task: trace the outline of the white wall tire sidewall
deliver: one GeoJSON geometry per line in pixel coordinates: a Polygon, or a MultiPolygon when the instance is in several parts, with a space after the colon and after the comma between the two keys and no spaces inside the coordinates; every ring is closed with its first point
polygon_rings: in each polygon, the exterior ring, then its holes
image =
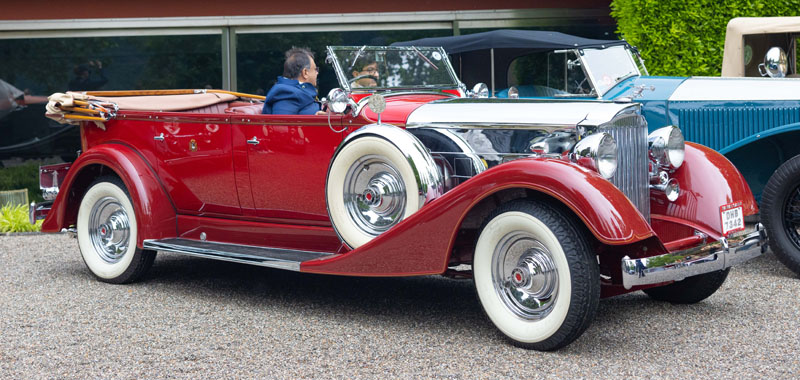
{"type": "Polygon", "coordinates": [[[116,278],[125,273],[132,261],[137,248],[137,222],[134,209],[126,193],[116,185],[110,182],[100,182],[91,187],[84,196],[80,205],[77,221],[77,234],[80,251],[84,261],[89,269],[98,277],[110,280],[116,278]],[[128,215],[130,227],[130,242],[127,250],[119,261],[115,263],[108,263],[99,256],[91,242],[88,229],[89,221],[93,205],[104,197],[114,197],[123,207],[128,215]]]}
{"type": "Polygon", "coordinates": [[[383,156],[398,172],[402,178],[406,193],[406,207],[403,215],[403,219],[420,209],[419,187],[417,183],[413,168],[401,151],[392,143],[382,138],[370,136],[364,136],[349,142],[337,155],[331,167],[327,180],[326,198],[331,219],[334,227],[339,235],[350,248],[356,248],[372,240],[375,237],[362,231],[349,216],[344,203],[344,184],[347,173],[352,164],[362,157],[369,155],[376,155],[383,156]]]}
{"type": "Polygon", "coordinates": [[[558,331],[567,317],[571,299],[571,276],[567,259],[557,238],[545,224],[533,216],[524,212],[510,211],[501,214],[492,219],[481,232],[476,247],[473,265],[473,272],[477,293],[486,313],[498,329],[513,340],[524,343],[537,343],[549,338],[558,331]],[[539,321],[524,320],[514,314],[506,305],[495,290],[492,277],[492,256],[499,241],[510,232],[521,230],[531,233],[549,250],[558,271],[558,296],[551,312],[539,321]]]}

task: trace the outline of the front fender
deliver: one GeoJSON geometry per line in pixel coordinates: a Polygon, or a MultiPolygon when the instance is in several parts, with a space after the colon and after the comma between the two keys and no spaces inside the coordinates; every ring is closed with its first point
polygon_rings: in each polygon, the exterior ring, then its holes
{"type": "Polygon", "coordinates": [[[78,210],[81,199],[90,184],[100,175],[109,174],[109,170],[121,178],[129,193],[136,213],[138,233],[137,246],[141,247],[144,239],[155,239],[173,236],[177,236],[176,210],[159,180],[153,168],[133,149],[127,145],[116,143],[97,145],[79,156],[73,164],[64,181],[49,213],[42,226],[43,232],[57,232],[76,223],[78,210]]]}
{"type": "Polygon", "coordinates": [[[733,164],[721,154],[707,147],[698,144],[687,142],[685,146],[685,155],[684,164],[671,176],[678,181],[681,190],[678,199],[674,202],[668,202],[661,192],[651,192],[651,214],[653,219],[673,220],[682,223],[688,222],[693,227],[707,234],[714,239],[720,239],[722,228],[720,214],[720,206],[736,202],[742,202],[744,216],[758,214],[758,208],[752,193],[746,181],[733,164]]]}
{"type": "Polygon", "coordinates": [[[561,202],[572,210],[599,241],[609,245],[623,245],[640,241],[655,235],[647,222],[629,200],[612,184],[593,172],[562,160],[533,158],[517,160],[494,167],[470,179],[422,208],[385,233],[356,249],[329,259],[303,263],[300,271],[330,274],[378,276],[397,276],[441,274],[447,269],[448,259],[460,227],[470,210],[482,200],[500,191],[512,188],[522,188],[547,194],[561,202]]]}

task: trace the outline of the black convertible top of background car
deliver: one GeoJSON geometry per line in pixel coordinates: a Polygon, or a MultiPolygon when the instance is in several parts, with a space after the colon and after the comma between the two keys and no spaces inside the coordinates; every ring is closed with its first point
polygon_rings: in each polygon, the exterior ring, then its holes
{"type": "Polygon", "coordinates": [[[455,70],[463,83],[470,85],[480,82],[488,82],[491,90],[507,87],[506,82],[506,73],[510,64],[515,58],[533,53],[564,49],[602,48],[629,44],[623,40],[601,40],[585,38],[552,31],[518,30],[494,30],[490,31],[458,36],[426,38],[409,41],[396,42],[391,45],[396,46],[443,47],[450,57],[455,70]],[[494,61],[495,72],[491,73],[492,61],[494,61]]]}
{"type": "Polygon", "coordinates": [[[601,48],[628,44],[623,40],[601,40],[584,38],[553,31],[511,30],[494,30],[486,32],[457,36],[426,38],[409,41],[397,42],[391,45],[398,46],[410,46],[443,47],[450,54],[455,54],[486,49],[525,49],[524,53],[561,49],[588,48],[601,48]]]}

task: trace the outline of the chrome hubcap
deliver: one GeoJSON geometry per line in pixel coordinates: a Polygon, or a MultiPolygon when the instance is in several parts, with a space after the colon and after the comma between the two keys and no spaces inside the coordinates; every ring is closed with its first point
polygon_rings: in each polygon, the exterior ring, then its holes
{"type": "Polygon", "coordinates": [[[346,175],[344,185],[344,195],[345,207],[349,216],[362,231],[371,235],[376,236],[385,231],[400,221],[403,217],[406,205],[406,197],[405,186],[399,173],[383,156],[370,155],[361,158],[350,166],[346,175]]]}
{"type": "Polygon", "coordinates": [[[130,223],[128,215],[122,206],[115,198],[110,197],[106,197],[95,203],[92,208],[89,220],[89,233],[92,244],[98,255],[105,261],[112,264],[120,261],[128,249],[130,237],[130,223]]]}
{"type": "Polygon", "coordinates": [[[505,304],[514,314],[523,319],[534,320],[542,319],[549,314],[553,307],[558,294],[558,273],[550,252],[545,246],[530,234],[523,232],[512,232],[501,239],[493,255],[492,272],[495,291],[505,304]]]}

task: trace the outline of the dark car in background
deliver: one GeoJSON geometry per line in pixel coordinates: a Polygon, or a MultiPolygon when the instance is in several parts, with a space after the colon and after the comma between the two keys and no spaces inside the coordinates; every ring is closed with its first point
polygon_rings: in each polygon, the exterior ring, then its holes
{"type": "Polygon", "coordinates": [[[44,117],[48,97],[29,95],[10,84],[0,79],[0,137],[0,167],[4,166],[1,161],[11,159],[32,159],[47,158],[55,156],[65,161],[73,161],[77,156],[77,152],[80,148],[79,129],[71,125],[63,125],[44,117]]]}

